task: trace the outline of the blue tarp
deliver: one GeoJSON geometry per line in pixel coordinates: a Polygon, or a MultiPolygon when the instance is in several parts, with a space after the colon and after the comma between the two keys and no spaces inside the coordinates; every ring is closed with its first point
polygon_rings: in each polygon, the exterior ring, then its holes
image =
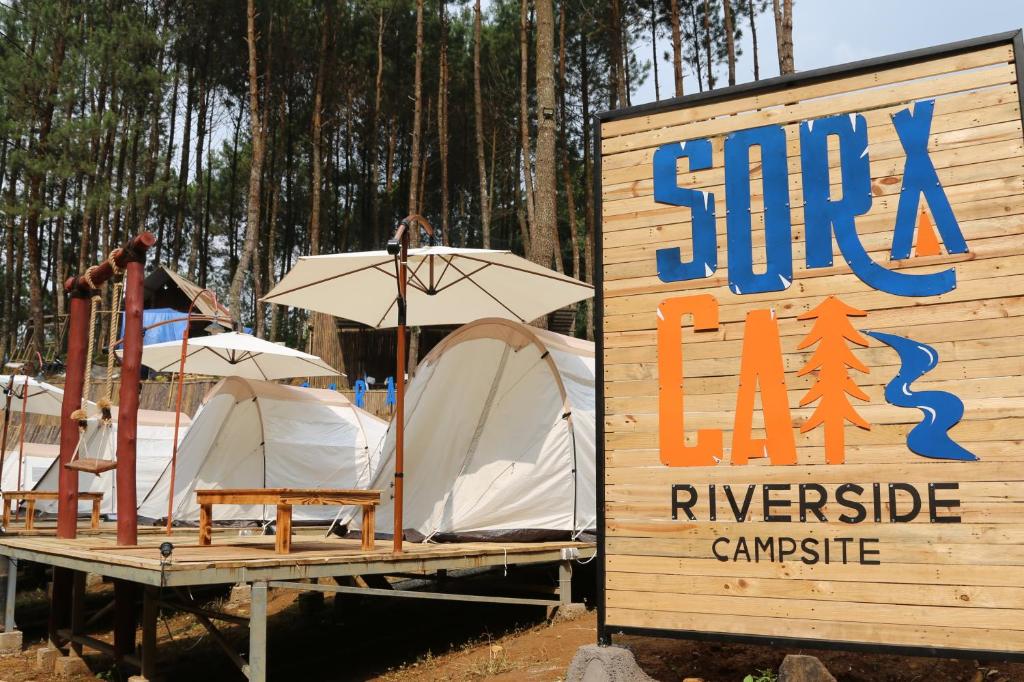
{"type": "MultiPolygon", "coordinates": [[[[144,309],[142,322],[144,330],[143,345],[148,345],[167,341],[180,340],[183,336],[186,324],[185,313],[169,308],[161,308],[157,309],[144,309]],[[150,326],[161,322],[176,319],[181,319],[177,322],[170,322],[157,326],[150,326]]],[[[124,333],[124,314],[122,311],[120,328],[122,338],[124,333]]]]}

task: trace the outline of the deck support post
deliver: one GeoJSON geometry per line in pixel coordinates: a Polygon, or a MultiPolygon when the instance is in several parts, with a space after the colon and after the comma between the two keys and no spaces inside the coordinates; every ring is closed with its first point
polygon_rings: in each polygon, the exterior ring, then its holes
{"type": "Polygon", "coordinates": [[[158,597],[158,589],[148,585],[144,590],[142,616],[141,667],[142,677],[149,681],[155,679],[157,672],[157,622],[159,610],[158,597]]]}
{"type": "Polygon", "coordinates": [[[572,562],[569,560],[564,560],[559,562],[558,572],[559,578],[558,582],[559,586],[559,601],[561,606],[567,606],[572,603],[572,562]]]}
{"type": "Polygon", "coordinates": [[[267,666],[267,609],[268,587],[267,581],[253,583],[251,589],[250,619],[249,626],[249,663],[245,672],[250,682],[266,682],[267,666]]]}
{"type": "Polygon", "coordinates": [[[4,612],[4,632],[14,632],[17,628],[15,621],[15,606],[17,575],[17,561],[11,557],[4,557],[2,560],[6,561],[7,569],[6,586],[4,612]]]}
{"type": "MultiPolygon", "coordinates": [[[[79,571],[74,571],[72,583],[71,618],[70,627],[72,636],[84,634],[84,628],[85,618],[84,607],[86,584],[86,573],[79,571]]],[[[74,655],[81,657],[83,652],[83,647],[81,643],[72,639],[70,643],[70,648],[74,655]]]]}

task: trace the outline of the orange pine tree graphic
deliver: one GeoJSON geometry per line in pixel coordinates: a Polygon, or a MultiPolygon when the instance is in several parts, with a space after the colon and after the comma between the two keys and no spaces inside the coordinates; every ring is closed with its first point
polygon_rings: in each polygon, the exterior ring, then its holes
{"type": "Polygon", "coordinates": [[[802,349],[819,344],[809,360],[799,372],[798,377],[815,372],[816,382],[800,401],[800,407],[820,400],[811,416],[800,428],[801,434],[820,426],[824,426],[826,463],[839,464],[844,463],[844,435],[845,421],[869,430],[871,425],[857,413],[846,396],[852,396],[863,401],[870,400],[849,375],[849,368],[868,374],[870,370],[854,355],[847,342],[866,347],[870,343],[850,324],[849,317],[866,316],[865,312],[847,305],[834,296],[830,296],[815,308],[798,316],[799,320],[815,319],[813,327],[797,348],[802,349]]]}

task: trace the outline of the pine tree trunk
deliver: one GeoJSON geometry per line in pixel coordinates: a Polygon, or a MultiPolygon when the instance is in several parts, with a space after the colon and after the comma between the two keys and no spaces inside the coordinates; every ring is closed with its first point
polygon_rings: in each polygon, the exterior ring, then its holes
{"type": "Polygon", "coordinates": [[[531,239],[534,261],[546,267],[551,267],[553,258],[559,263],[557,269],[561,270],[561,254],[554,249],[557,241],[557,204],[555,175],[556,167],[556,100],[554,76],[554,25],[553,0],[535,0],[536,22],[536,67],[535,72],[537,107],[536,180],[536,221],[531,239]]]}
{"type": "Polygon", "coordinates": [[[186,115],[184,123],[180,162],[178,174],[175,218],[172,245],[171,265],[174,270],[179,270],[182,248],[182,236],[187,200],[188,178],[190,163],[192,115],[195,104],[195,79],[194,69],[190,69],[187,79],[186,115]]]}
{"type": "Polygon", "coordinates": [[[169,211],[167,189],[170,183],[171,166],[175,145],[176,118],[180,85],[180,62],[176,61],[175,65],[174,78],[171,93],[170,113],[167,138],[167,151],[164,159],[163,180],[160,197],[159,208],[159,218],[155,251],[155,261],[158,265],[162,264],[165,235],[165,229],[169,211]]]}
{"type": "MultiPolygon", "coordinates": [[[[580,40],[581,96],[584,169],[584,197],[586,234],[583,271],[588,284],[593,282],[595,266],[593,258],[595,234],[595,220],[593,186],[593,168],[590,119],[590,72],[586,34],[580,40]]],[[[587,314],[587,339],[594,339],[594,308],[592,300],[585,303],[587,314]]],[[[681,90],[681,77],[676,84],[681,90]]]]}
{"type": "MultiPolygon", "coordinates": [[[[327,65],[328,39],[331,18],[330,9],[325,9],[322,17],[313,108],[311,141],[312,151],[311,190],[310,255],[319,255],[321,247],[321,197],[322,175],[322,148],[324,91],[327,65]]],[[[313,314],[311,342],[311,351],[343,373],[343,363],[336,324],[333,316],[318,312],[313,314]]],[[[310,386],[325,388],[332,382],[330,377],[310,377],[310,386]]]]}
{"type": "MultiPolygon", "coordinates": [[[[568,112],[566,101],[567,82],[566,77],[566,26],[565,3],[560,3],[559,38],[559,103],[561,127],[561,160],[562,182],[565,189],[572,263],[572,276],[578,280],[580,276],[580,238],[576,213],[574,179],[570,163],[569,149],[568,112]]],[[[587,125],[588,121],[584,120],[583,125],[587,125]]]]}
{"type": "Polygon", "coordinates": [[[748,16],[751,28],[752,48],[753,63],[754,81],[760,80],[759,65],[758,39],[757,37],[755,0],[747,0],[746,6],[748,10],[748,16]]]}
{"type": "Polygon", "coordinates": [[[683,79],[682,56],[682,45],[680,23],[678,0],[670,0],[670,18],[672,38],[673,56],[673,68],[675,88],[675,96],[680,97],[684,95],[683,79]]]}
{"type": "Polygon", "coordinates": [[[780,75],[791,74],[795,72],[794,58],[793,53],[793,11],[792,4],[793,0],[783,0],[781,13],[780,40],[780,75]]]}
{"type": "Polygon", "coordinates": [[[660,101],[660,88],[659,69],[658,65],[659,61],[657,45],[657,7],[656,0],[651,0],[650,16],[651,43],[653,75],[656,101],[660,101]]]}
{"type": "Polygon", "coordinates": [[[196,202],[191,223],[191,236],[187,271],[192,278],[198,281],[199,241],[204,207],[203,186],[203,149],[207,133],[207,123],[210,95],[208,79],[205,67],[199,85],[199,107],[197,119],[197,124],[195,152],[196,161],[195,180],[195,192],[196,202]]]}
{"type": "Polygon", "coordinates": [[[231,313],[237,323],[241,321],[241,293],[245,277],[250,267],[258,236],[259,228],[261,183],[265,141],[265,121],[261,115],[260,93],[258,79],[255,0],[247,0],[247,30],[250,119],[252,143],[252,155],[249,187],[247,221],[245,236],[239,262],[232,277],[229,295],[231,313]]]}
{"type": "Polygon", "coordinates": [[[474,109],[475,117],[476,149],[479,183],[482,241],[483,248],[490,248],[491,214],[491,204],[489,195],[484,143],[481,73],[482,14],[480,0],[476,0],[474,11],[474,43],[473,52],[474,84],[474,109]]]}
{"type": "Polygon", "coordinates": [[[379,248],[381,241],[379,182],[380,168],[380,113],[382,97],[384,62],[383,53],[384,23],[384,10],[380,8],[378,18],[378,28],[376,46],[376,67],[374,104],[371,124],[370,171],[370,180],[369,187],[371,195],[372,225],[372,248],[379,248]]]}
{"type": "Polygon", "coordinates": [[[609,33],[610,49],[609,53],[612,61],[612,66],[610,75],[612,79],[612,87],[609,88],[610,108],[614,109],[620,107],[626,106],[628,98],[624,65],[622,17],[620,0],[610,0],[610,28],[609,33]]]}
{"type": "MultiPolygon", "coordinates": [[[[424,0],[416,0],[416,49],[415,53],[413,130],[409,179],[408,214],[417,214],[422,210],[419,201],[419,181],[421,177],[421,134],[423,102],[422,83],[422,71],[424,44],[424,0]]],[[[418,329],[414,328],[411,333],[408,350],[407,369],[409,376],[413,376],[418,364],[420,335],[418,329]]],[[[410,237],[411,246],[420,246],[420,229],[414,225],[410,237]]]]}
{"type": "Polygon", "coordinates": [[[523,180],[524,206],[526,226],[526,237],[523,244],[524,253],[528,255],[533,253],[532,246],[533,233],[536,225],[534,181],[532,170],[532,148],[529,124],[528,91],[529,29],[528,8],[529,0],[521,0],[520,7],[520,76],[519,107],[520,131],[521,170],[523,180]]]}
{"type": "MultiPolygon", "coordinates": [[[[419,213],[418,197],[418,182],[420,175],[421,140],[423,99],[422,88],[422,72],[424,33],[424,4],[423,0],[416,0],[416,45],[414,75],[414,100],[413,123],[411,146],[411,158],[409,172],[408,214],[414,214],[419,213]]],[[[419,244],[419,228],[412,230],[411,236],[414,246],[419,244]]]]}
{"type": "Polygon", "coordinates": [[[724,9],[724,27],[727,50],[728,76],[728,84],[733,87],[736,83],[736,58],[734,24],[734,18],[732,6],[732,0],[722,0],[724,9]]]}
{"type": "Polygon", "coordinates": [[[709,91],[714,89],[715,85],[714,71],[712,67],[713,63],[712,52],[712,40],[710,20],[710,13],[709,0],[703,0],[703,16],[704,44],[706,55],[706,66],[707,86],[709,91]]]}
{"type": "Polygon", "coordinates": [[[784,67],[783,26],[783,15],[780,0],[772,0],[773,18],[774,19],[777,55],[780,75],[785,74],[784,67]]]}

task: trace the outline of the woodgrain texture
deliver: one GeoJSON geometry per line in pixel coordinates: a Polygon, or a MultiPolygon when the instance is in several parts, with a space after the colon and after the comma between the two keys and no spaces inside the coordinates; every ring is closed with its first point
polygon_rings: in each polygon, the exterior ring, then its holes
{"type": "MultiPolygon", "coordinates": [[[[605,626],[622,627],[1013,653],[1024,653],[1024,454],[1024,139],[1013,47],[1009,43],[873,72],[605,121],[600,126],[602,327],[604,456],[605,626]],[[852,352],[870,371],[854,376],[868,400],[851,402],[872,428],[845,427],[845,464],[826,465],[823,429],[799,432],[815,408],[798,404],[818,377],[798,374],[814,350],[796,348],[812,324],[798,318],[831,295],[867,313],[856,327],[909,337],[935,349],[939,364],[913,384],[915,389],[952,392],[964,402],[964,416],[949,435],[979,461],[945,461],[921,457],[907,448],[907,433],[922,420],[922,411],[889,405],[884,390],[902,366],[893,349],[876,340],[852,352]],[[835,242],[833,267],[807,269],[799,127],[801,122],[839,114],[862,114],[868,125],[872,203],[870,212],[857,218],[856,230],[871,259],[889,269],[916,275],[954,267],[957,287],[939,296],[903,297],[875,290],[850,269],[835,242]],[[738,296],[728,289],[724,141],[737,130],[777,124],[785,130],[794,271],[792,286],[783,291],[738,296]],[[778,322],[786,391],[798,456],[794,466],[772,466],[766,457],[738,466],[730,460],[747,314],[768,307],[778,322]],[[906,156],[891,116],[921,100],[936,101],[927,150],[968,245],[968,253],[889,260],[906,156]],[[672,297],[710,293],[718,302],[719,326],[697,333],[683,317],[685,442],[693,446],[699,429],[722,430],[725,450],[718,466],[668,467],[660,460],[658,305],[672,297]],[[703,138],[711,141],[712,167],[691,172],[684,158],[677,165],[677,185],[715,194],[719,268],[704,279],[670,282],[659,279],[655,253],[676,246],[686,261],[693,250],[690,209],[653,201],[652,158],[659,145],[703,138]],[[778,560],[781,538],[870,544],[869,562],[778,560]],[[861,523],[841,523],[836,493],[851,483],[870,493],[876,483],[884,491],[861,523]],[[937,522],[927,511],[929,485],[955,482],[958,522],[937,522]],[[763,546],[759,561],[716,557],[712,543],[734,550],[739,537],[774,541],[772,559],[763,546]],[[886,497],[890,482],[912,487],[923,497],[922,512],[905,523],[890,520],[907,499],[886,497]],[[816,484],[828,499],[818,510],[828,520],[797,516],[800,485],[816,484]],[[767,521],[762,486],[781,485],[790,521],[767,521]],[[672,506],[672,487],[691,485],[701,494],[690,517],[672,506]],[[740,497],[755,485],[745,520],[739,520],[724,496],[725,486],[740,497]]],[[[751,160],[751,235],[754,269],[765,268],[764,200],[759,157],[751,160]]],[[[841,172],[837,148],[829,152],[831,192],[839,195],[841,172]]],[[[756,400],[752,437],[764,438],[764,412],[756,400]]]]}

